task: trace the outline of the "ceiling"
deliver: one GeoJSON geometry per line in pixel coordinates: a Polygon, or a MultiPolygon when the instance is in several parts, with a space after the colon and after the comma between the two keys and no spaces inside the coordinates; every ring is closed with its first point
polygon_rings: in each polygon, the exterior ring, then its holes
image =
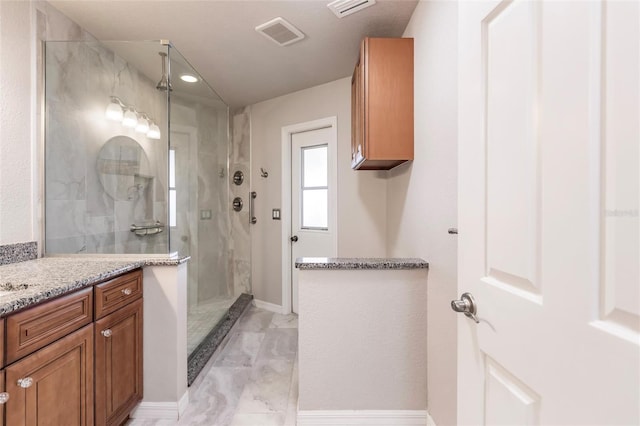
{"type": "MultiPolygon", "coordinates": [[[[418,0],[377,0],[377,4],[339,20],[326,6],[331,0],[260,1],[232,0],[189,1],[185,0],[162,1],[82,0],[65,1],[51,0],[49,2],[100,40],[169,40],[230,107],[240,107],[351,75],[358,53],[360,40],[365,36],[384,37],[401,37],[418,0]],[[255,31],[255,27],[276,17],[283,17],[302,31],[306,37],[300,42],[282,48],[255,31]]],[[[160,68],[160,61],[156,56],[155,62],[160,68]]]]}

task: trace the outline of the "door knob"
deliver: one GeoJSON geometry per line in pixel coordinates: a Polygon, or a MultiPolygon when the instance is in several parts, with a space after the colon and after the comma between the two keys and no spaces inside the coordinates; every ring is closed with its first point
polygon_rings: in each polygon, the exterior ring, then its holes
{"type": "Polygon", "coordinates": [[[294,243],[298,241],[298,236],[295,235],[290,238],[291,242],[295,242],[294,243]]]}
{"type": "Polygon", "coordinates": [[[477,310],[477,306],[475,300],[471,294],[467,292],[468,293],[463,293],[460,300],[455,300],[451,301],[451,305],[452,309],[456,312],[463,313],[468,317],[472,319],[477,323],[480,323],[476,316],[477,310]]]}

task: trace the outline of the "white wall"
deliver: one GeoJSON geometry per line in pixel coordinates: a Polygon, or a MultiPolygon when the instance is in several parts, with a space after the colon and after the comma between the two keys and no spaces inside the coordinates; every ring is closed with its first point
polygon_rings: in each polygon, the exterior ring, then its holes
{"type": "Polygon", "coordinates": [[[427,313],[423,306],[427,303],[427,269],[408,270],[301,270],[299,274],[299,306],[303,316],[299,326],[299,392],[298,407],[299,411],[328,410],[425,410],[427,403],[427,367],[424,361],[427,353],[427,313]]]}
{"type": "Polygon", "coordinates": [[[44,149],[42,141],[43,99],[44,88],[42,78],[43,57],[40,42],[47,40],[93,40],[92,36],[64,15],[44,1],[14,1],[0,0],[0,245],[29,241],[37,241],[41,244],[43,225],[42,209],[43,191],[42,161],[44,149]]]}
{"type": "Polygon", "coordinates": [[[426,310],[428,315],[428,410],[437,425],[456,425],[456,316],[450,308],[450,300],[457,297],[457,236],[447,234],[448,227],[456,227],[457,219],[457,6],[455,2],[421,1],[415,10],[403,36],[414,38],[415,74],[415,161],[388,172],[388,256],[414,256],[423,258],[429,262],[428,295],[426,310]]]}
{"type": "Polygon", "coordinates": [[[386,180],[383,172],[363,171],[352,171],[350,166],[351,110],[351,88],[350,77],[325,84],[255,104],[251,106],[251,135],[252,145],[251,168],[252,190],[257,191],[256,208],[257,223],[251,228],[252,248],[252,290],[257,299],[278,305],[282,304],[281,243],[281,221],[271,220],[271,208],[289,209],[281,204],[281,127],[337,115],[338,144],[338,255],[342,257],[377,257],[384,256],[386,251],[386,180]],[[267,179],[260,177],[260,166],[269,172],[267,179]]]}
{"type": "Polygon", "coordinates": [[[0,1],[0,195],[0,244],[9,244],[19,242],[31,241],[35,240],[33,197],[34,174],[33,170],[34,138],[32,129],[35,123],[31,122],[33,93],[32,86],[32,58],[34,58],[31,27],[32,7],[30,2],[14,1],[0,1]]]}

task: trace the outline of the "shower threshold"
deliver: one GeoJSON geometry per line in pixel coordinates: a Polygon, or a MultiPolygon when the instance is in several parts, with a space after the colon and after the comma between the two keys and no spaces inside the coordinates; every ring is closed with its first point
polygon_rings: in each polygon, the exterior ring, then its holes
{"type": "Polygon", "coordinates": [[[188,371],[187,375],[188,381],[188,387],[192,384],[216,350],[224,340],[227,335],[233,326],[251,303],[253,296],[249,294],[243,293],[238,298],[229,308],[227,313],[188,356],[188,371]]]}

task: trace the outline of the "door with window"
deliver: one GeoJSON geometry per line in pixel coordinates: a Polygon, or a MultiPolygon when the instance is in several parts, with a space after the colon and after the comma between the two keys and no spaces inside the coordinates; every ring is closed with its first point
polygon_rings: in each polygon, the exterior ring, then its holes
{"type": "Polygon", "coordinates": [[[640,424],[640,235],[639,231],[640,87],[640,4],[636,2],[550,2],[497,0],[459,3],[459,224],[458,285],[460,293],[471,292],[477,305],[476,319],[460,315],[458,323],[458,424],[545,425],[640,424]]]}
{"type": "MultiPolygon", "coordinates": [[[[292,218],[291,222],[292,266],[298,257],[329,257],[336,256],[336,233],[335,214],[331,213],[336,210],[335,199],[335,185],[332,178],[335,167],[335,129],[328,127],[319,129],[291,134],[291,141],[291,186],[292,218]]],[[[298,313],[298,270],[293,266],[292,271],[292,312],[298,313]]]]}

